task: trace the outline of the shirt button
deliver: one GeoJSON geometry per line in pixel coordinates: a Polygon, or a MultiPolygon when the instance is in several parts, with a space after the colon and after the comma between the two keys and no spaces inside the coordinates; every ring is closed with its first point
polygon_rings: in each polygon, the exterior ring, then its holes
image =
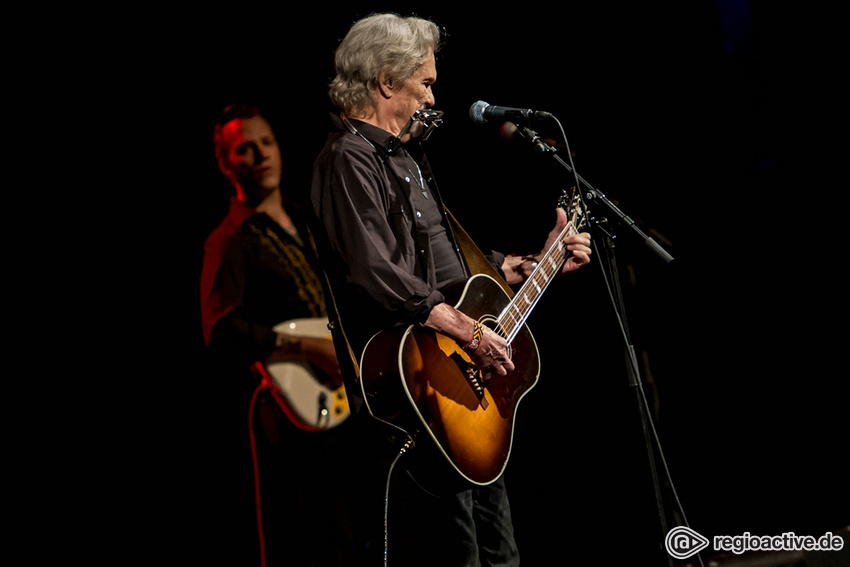
{"type": "Polygon", "coordinates": [[[421,217],[422,215],[420,211],[416,211],[416,215],[417,217],[421,217]]]}

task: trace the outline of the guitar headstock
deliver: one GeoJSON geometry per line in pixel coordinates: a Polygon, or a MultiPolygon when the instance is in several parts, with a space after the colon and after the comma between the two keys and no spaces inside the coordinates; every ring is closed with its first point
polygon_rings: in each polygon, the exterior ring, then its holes
{"type": "Polygon", "coordinates": [[[562,208],[567,213],[568,222],[578,231],[586,225],[587,221],[586,213],[579,193],[574,186],[567,190],[563,190],[558,200],[558,207],[562,208]]]}

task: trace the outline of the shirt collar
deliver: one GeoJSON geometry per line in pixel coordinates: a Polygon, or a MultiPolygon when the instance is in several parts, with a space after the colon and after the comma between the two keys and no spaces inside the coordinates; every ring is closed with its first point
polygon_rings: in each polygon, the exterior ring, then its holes
{"type": "MultiPolygon", "coordinates": [[[[377,148],[381,148],[384,152],[389,151],[390,143],[395,137],[390,133],[383,129],[370,124],[361,120],[345,117],[344,119],[355,129],[356,133],[360,135],[377,148]]],[[[341,116],[333,115],[332,119],[337,127],[347,131],[347,129],[341,116]]]]}

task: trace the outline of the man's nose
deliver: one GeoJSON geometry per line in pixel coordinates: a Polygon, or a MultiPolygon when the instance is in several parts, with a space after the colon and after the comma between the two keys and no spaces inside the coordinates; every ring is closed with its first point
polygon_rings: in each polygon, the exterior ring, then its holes
{"type": "Polygon", "coordinates": [[[259,164],[267,160],[271,157],[271,149],[260,146],[255,146],[254,153],[256,157],[256,164],[259,164]]]}

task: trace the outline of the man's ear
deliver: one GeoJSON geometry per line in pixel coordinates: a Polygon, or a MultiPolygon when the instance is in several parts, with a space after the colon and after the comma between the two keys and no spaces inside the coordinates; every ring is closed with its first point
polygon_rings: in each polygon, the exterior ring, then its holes
{"type": "Polygon", "coordinates": [[[218,167],[220,171],[229,181],[232,173],[232,168],[228,164],[224,156],[218,156],[217,161],[218,167]]]}
{"type": "Polygon", "coordinates": [[[381,94],[384,98],[391,98],[392,94],[393,94],[394,82],[391,76],[387,73],[386,69],[382,69],[379,74],[379,87],[381,94]]]}

